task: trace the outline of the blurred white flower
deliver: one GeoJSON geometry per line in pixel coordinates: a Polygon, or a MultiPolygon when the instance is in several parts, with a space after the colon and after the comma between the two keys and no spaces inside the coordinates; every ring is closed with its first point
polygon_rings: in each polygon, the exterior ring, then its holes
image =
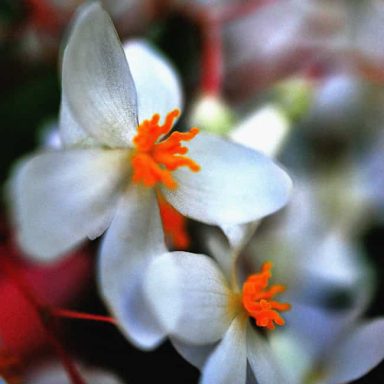
{"type": "Polygon", "coordinates": [[[333,292],[345,293],[357,303],[367,303],[372,289],[372,278],[369,267],[355,239],[355,234],[361,232],[365,220],[366,204],[364,196],[357,187],[360,183],[355,183],[354,174],[349,173],[347,169],[343,169],[344,173],[338,173],[334,176],[305,179],[296,178],[295,195],[280,217],[272,223],[266,230],[257,232],[245,252],[250,262],[256,265],[261,262],[256,255],[268,254],[269,259],[276,265],[275,274],[281,282],[289,287],[289,302],[309,302],[313,304],[322,302],[326,296],[333,292]],[[349,193],[345,195],[346,185],[349,193]]]}
{"type": "Polygon", "coordinates": [[[291,126],[290,122],[283,110],[276,105],[272,104],[267,104],[250,115],[234,127],[229,136],[233,141],[259,151],[269,156],[274,157],[277,155],[287,136],[290,130],[291,126]]]}
{"type": "Polygon", "coordinates": [[[384,359],[384,318],[377,318],[373,320],[363,320],[359,318],[361,307],[354,311],[333,311],[309,305],[295,305],[295,310],[287,320],[287,327],[280,331],[273,334],[271,338],[271,345],[276,357],[284,367],[285,374],[293,383],[302,384],[308,383],[319,384],[340,384],[354,381],[367,373],[384,359]]]}
{"type": "Polygon", "coordinates": [[[237,118],[235,112],[226,102],[215,96],[211,95],[204,95],[196,99],[189,117],[190,124],[198,126],[201,130],[223,136],[227,136],[233,141],[244,146],[263,153],[268,156],[275,157],[289,132],[290,128],[290,122],[284,111],[277,104],[269,103],[253,111],[244,117],[237,118]]]}
{"type": "Polygon", "coordinates": [[[226,68],[227,78],[232,80],[226,87],[236,97],[251,93],[256,89],[264,88],[275,81],[297,72],[323,57],[325,50],[332,51],[341,44],[335,37],[337,33],[346,22],[346,17],[342,2],[311,0],[306,1],[296,0],[270,2],[247,14],[243,17],[226,24],[224,29],[226,68]]]}
{"type": "Polygon", "coordinates": [[[63,56],[62,93],[60,129],[64,150],[40,154],[22,163],[16,171],[11,186],[14,214],[21,244],[27,253],[39,260],[53,260],[88,238],[94,239],[110,227],[101,247],[99,274],[102,294],[130,340],[142,348],[152,348],[162,340],[162,332],[142,299],[142,275],[148,263],[154,258],[166,252],[156,195],[158,189],[171,205],[184,215],[209,224],[226,226],[250,222],[275,211],[285,204],[289,196],[291,182],[286,173],[265,156],[243,147],[203,133],[194,138],[198,131],[195,127],[188,133],[173,132],[167,139],[160,141],[170,130],[182,104],[180,88],[176,75],[165,60],[147,44],[137,41],[126,45],[124,52],[109,17],[96,2],[82,8],[75,21],[63,56]],[[186,148],[179,142],[192,140],[186,148]],[[165,117],[164,125],[159,125],[160,116],[165,117]]]}
{"type": "Polygon", "coordinates": [[[239,98],[243,95],[249,95],[257,89],[265,88],[275,81],[306,69],[314,64],[322,64],[326,63],[326,67],[345,66],[374,80],[382,81],[384,77],[382,68],[383,54],[383,38],[384,3],[377,0],[357,1],[307,0],[270,1],[244,16],[226,24],[224,28],[226,76],[231,82],[226,85],[227,90],[235,97],[239,98]]]}

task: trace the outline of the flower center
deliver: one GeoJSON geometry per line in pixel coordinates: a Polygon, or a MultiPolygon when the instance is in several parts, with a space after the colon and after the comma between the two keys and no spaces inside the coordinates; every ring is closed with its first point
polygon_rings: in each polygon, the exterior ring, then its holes
{"type": "Polygon", "coordinates": [[[168,113],[163,124],[159,125],[160,115],[155,113],[150,120],[145,120],[138,126],[137,133],[133,140],[136,149],[132,158],[133,174],[132,180],[137,183],[141,183],[148,187],[152,187],[158,183],[162,183],[170,189],[175,189],[178,185],[173,178],[171,172],[182,166],[188,167],[192,171],[196,172],[200,170],[200,166],[190,158],[183,156],[188,152],[188,148],[181,145],[181,141],[191,141],[199,132],[198,128],[193,128],[188,132],[173,132],[169,137],[162,141],[158,142],[158,139],[169,132],[172,128],[175,119],[181,112],[176,109],[168,113]]]}
{"type": "Polygon", "coordinates": [[[257,326],[266,328],[271,330],[275,328],[275,324],[281,326],[285,324],[285,320],[280,315],[279,311],[286,311],[290,309],[291,305],[287,303],[282,303],[272,300],[274,296],[284,291],[285,287],[282,285],[272,285],[268,289],[269,281],[272,276],[271,270],[272,266],[272,262],[265,262],[262,266],[260,272],[249,276],[243,285],[242,296],[242,300],[243,306],[251,317],[255,319],[257,326]]]}

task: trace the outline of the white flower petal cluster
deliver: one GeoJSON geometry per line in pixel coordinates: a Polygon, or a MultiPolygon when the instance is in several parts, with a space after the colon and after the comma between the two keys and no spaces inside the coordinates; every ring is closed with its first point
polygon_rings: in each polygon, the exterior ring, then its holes
{"type": "MultiPolygon", "coordinates": [[[[284,296],[292,305],[292,310],[285,315],[286,325],[263,336],[249,321],[246,313],[236,300],[241,291],[232,281],[234,264],[228,267],[231,249],[219,242],[218,238],[212,233],[208,240],[216,240],[209,244],[217,263],[209,257],[181,252],[161,256],[152,262],[147,271],[145,282],[145,290],[150,303],[162,326],[170,337],[175,348],[185,359],[202,371],[200,383],[254,383],[256,378],[257,383],[328,384],[342,384],[358,379],[379,364],[384,359],[383,317],[365,321],[361,317],[368,303],[369,285],[362,281],[360,294],[349,280],[358,280],[355,269],[357,262],[353,260],[343,266],[331,261],[328,252],[333,252],[334,257],[346,261],[348,256],[342,239],[334,239],[316,254],[317,260],[310,261],[308,266],[317,272],[304,269],[307,256],[304,249],[293,261],[293,265],[290,269],[283,258],[273,257],[278,275],[277,280],[294,284],[292,279],[299,281],[299,286],[284,296]],[[342,288],[354,295],[351,308],[335,310],[319,305],[318,299],[327,297],[335,287],[342,288]],[[327,256],[329,265],[340,270],[336,271],[331,269],[328,284],[313,284],[317,274],[325,273],[327,256]],[[292,273],[296,263],[304,265],[292,273]],[[247,371],[247,364],[251,369],[247,371]]],[[[246,263],[248,267],[253,263],[248,259],[246,263]]],[[[362,269],[361,275],[369,276],[362,269]]],[[[290,247],[285,244],[288,253],[290,247]]],[[[255,254],[260,257],[260,251],[255,254]]]]}
{"type": "Polygon", "coordinates": [[[159,189],[167,201],[185,216],[210,224],[222,226],[232,226],[254,221],[279,209],[287,202],[291,187],[291,180],[284,171],[264,155],[223,139],[202,133],[186,144],[189,157],[201,167],[199,173],[183,167],[172,171],[172,176],[177,185],[174,190],[160,184],[154,188],[132,181],[133,168],[132,160],[137,150],[134,139],[139,134],[138,127],[158,113],[163,120],[173,110],[181,108],[182,98],[178,79],[168,62],[146,42],[136,41],[123,47],[108,15],[97,2],[82,6],[76,17],[64,52],[62,66],[62,95],[60,119],[60,133],[65,149],[38,154],[22,162],[15,171],[10,187],[12,196],[13,210],[19,241],[26,253],[39,260],[50,261],[62,255],[88,238],[93,239],[107,232],[102,243],[98,267],[101,292],[128,338],[137,346],[144,349],[153,348],[163,339],[164,333],[143,299],[142,283],[145,269],[152,260],[166,253],[156,193],[159,189]]]}
{"type": "Polygon", "coordinates": [[[268,255],[269,259],[274,261],[276,281],[287,285],[288,289],[285,297],[292,305],[292,310],[285,315],[286,325],[268,334],[266,338],[241,318],[242,309],[233,305],[234,297],[232,278],[234,265],[230,255],[234,250],[214,231],[204,232],[208,247],[221,269],[208,256],[187,254],[165,255],[153,262],[149,268],[145,286],[150,302],[178,352],[188,361],[202,371],[201,383],[255,382],[250,372],[245,373],[245,365],[247,361],[258,383],[336,384],[350,382],[364,375],[382,361],[384,356],[383,330],[384,319],[362,320],[361,316],[369,302],[372,280],[370,274],[347,235],[326,227],[319,229],[319,222],[328,213],[317,210],[318,197],[304,184],[295,196],[286,217],[271,234],[265,233],[255,237],[243,252],[248,258],[240,260],[248,270],[259,264],[261,255],[268,255]],[[352,300],[349,307],[338,310],[327,308],[324,301],[338,290],[350,294],[352,300]]]}
{"type": "MultiPolygon", "coordinates": [[[[300,184],[297,176],[295,198],[283,216],[267,224],[254,236],[261,219],[284,206],[290,196],[291,179],[269,156],[275,157],[284,143],[298,151],[298,162],[305,137],[285,141],[295,120],[292,104],[269,103],[234,125],[234,112],[219,94],[203,93],[190,114],[201,126],[186,132],[172,131],[184,105],[181,85],[173,66],[147,41],[136,39],[122,45],[110,18],[98,2],[85,2],[73,21],[62,58],[62,89],[59,124],[59,145],[21,161],[8,184],[16,230],[22,248],[34,261],[53,262],[88,239],[102,237],[97,262],[97,275],[101,296],[127,339],[140,349],[151,350],[168,337],[180,355],[201,371],[200,384],[340,384],[356,380],[380,363],[384,356],[384,317],[362,320],[373,291],[373,273],[356,244],[356,234],[361,234],[370,220],[372,197],[356,170],[353,158],[343,154],[331,171],[320,168],[300,184]],[[222,229],[203,227],[208,255],[168,251],[164,237],[168,232],[163,205],[175,213],[222,229]],[[227,134],[231,141],[209,133],[227,134]],[[286,290],[283,302],[274,298],[286,290]]],[[[372,97],[357,75],[380,77],[381,40],[377,38],[384,7],[373,1],[359,5],[326,1],[329,7],[316,0],[305,3],[295,0],[268,4],[233,20],[227,11],[234,1],[172,1],[163,5],[202,27],[203,47],[210,22],[219,24],[223,43],[223,63],[208,70],[230,73],[232,96],[239,100],[256,87],[262,87],[316,57],[310,71],[320,82],[313,82],[313,107],[307,99],[303,106],[311,120],[320,120],[319,125],[307,121],[313,141],[326,121],[336,136],[351,130],[349,122],[367,113],[372,97]],[[328,68],[316,68],[324,56],[329,63],[336,60],[355,70],[353,76],[337,69],[332,77],[328,68]],[[257,39],[245,39],[257,30],[257,39]],[[281,28],[275,28],[277,19],[282,19],[281,28]],[[192,16],[194,3],[199,15],[192,16]]],[[[150,20],[162,7],[147,7],[156,0],[141,1],[100,0],[116,19],[121,32],[150,20]]],[[[31,375],[27,382],[65,381],[63,373],[54,368],[31,375]]],[[[92,370],[84,375],[93,382],[118,382],[113,376],[92,370]]],[[[212,50],[202,49],[202,74],[210,52],[216,49],[212,42],[212,50]]],[[[319,136],[328,139],[329,127],[319,136]]],[[[306,164],[297,175],[308,172],[306,164]]],[[[380,147],[376,156],[381,164],[380,147]]]]}
{"type": "Polygon", "coordinates": [[[239,384],[252,383],[255,377],[260,384],[290,383],[284,377],[276,357],[265,338],[256,330],[249,320],[249,316],[241,304],[240,291],[227,279],[214,261],[207,256],[181,252],[176,252],[159,257],[153,261],[147,271],[145,282],[145,290],[149,301],[161,324],[182,356],[202,370],[201,383],[239,384]],[[252,373],[247,373],[247,364],[249,364],[252,373]]]}

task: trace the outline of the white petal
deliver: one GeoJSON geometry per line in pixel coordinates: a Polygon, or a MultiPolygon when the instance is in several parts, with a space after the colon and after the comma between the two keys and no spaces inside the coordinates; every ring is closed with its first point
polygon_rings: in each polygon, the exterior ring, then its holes
{"type": "Polygon", "coordinates": [[[114,213],[115,205],[121,190],[121,185],[128,177],[129,170],[127,166],[129,153],[125,150],[95,150],[75,150],[42,154],[21,163],[16,170],[10,185],[11,200],[14,206],[14,215],[18,229],[19,240],[26,253],[42,260],[48,260],[66,252],[88,237],[95,238],[102,234],[109,224],[114,213]]]}
{"type": "Polygon", "coordinates": [[[344,339],[338,343],[332,353],[328,355],[328,367],[326,367],[328,374],[326,382],[328,384],[343,383],[352,381],[358,379],[372,369],[384,359],[384,319],[377,319],[356,327],[345,334],[344,339]]]}
{"type": "Polygon", "coordinates": [[[230,137],[233,141],[253,149],[260,151],[269,156],[274,157],[277,155],[289,131],[290,124],[288,119],[279,108],[271,104],[263,107],[242,121],[230,132],[230,137]]]}
{"type": "Polygon", "coordinates": [[[229,305],[230,293],[224,277],[213,261],[206,256],[192,254],[184,252],[174,252],[160,257],[151,264],[147,273],[145,281],[145,287],[147,295],[162,325],[170,335],[188,343],[197,344],[206,344],[215,342],[220,338],[228,327],[234,315],[232,309],[229,305]]]}
{"type": "Polygon", "coordinates": [[[65,95],[63,93],[62,97],[60,109],[60,117],[59,121],[60,137],[65,147],[79,147],[83,148],[88,147],[98,147],[102,145],[100,143],[86,132],[79,124],[76,120],[73,114],[68,105],[65,95]]]}
{"type": "Polygon", "coordinates": [[[143,40],[131,40],[124,44],[124,51],[128,61],[137,92],[137,98],[139,122],[152,117],[154,113],[159,113],[163,119],[168,112],[176,108],[181,110],[182,106],[182,95],[180,81],[175,70],[171,64],[164,56],[148,43],[143,40]]]}
{"type": "Polygon", "coordinates": [[[242,249],[253,234],[259,222],[250,223],[230,226],[225,226],[221,231],[216,227],[209,226],[205,228],[204,232],[202,234],[202,238],[208,251],[208,254],[213,256],[219,265],[221,270],[228,281],[231,281],[233,266],[242,249]],[[225,238],[224,234],[226,235],[227,239],[225,238]]]}
{"type": "Polygon", "coordinates": [[[209,356],[212,353],[216,346],[216,344],[198,345],[193,345],[182,342],[174,338],[171,338],[171,342],[176,350],[184,359],[197,368],[200,369],[203,367],[209,356]]]}
{"type": "Polygon", "coordinates": [[[315,366],[314,356],[308,351],[306,343],[291,332],[288,328],[284,328],[284,329],[271,332],[269,339],[269,343],[281,366],[283,372],[289,382],[298,383],[304,383],[309,371],[315,366]]]}
{"type": "Polygon", "coordinates": [[[196,173],[184,168],[180,168],[172,173],[179,184],[178,188],[172,191],[163,188],[164,196],[176,209],[184,215],[209,224],[226,226],[254,221],[274,212],[286,204],[290,194],[291,186],[291,181],[287,174],[271,160],[262,154],[234,143],[204,133],[200,134],[188,144],[189,150],[188,155],[202,167],[200,171],[196,173]]]}
{"type": "Polygon", "coordinates": [[[106,12],[105,13],[97,2],[82,7],[75,21],[63,58],[63,70],[62,81],[63,93],[75,118],[82,127],[99,142],[112,147],[128,146],[135,133],[137,122],[136,91],[123,50],[111,20],[106,12]]]}
{"type": "Polygon", "coordinates": [[[162,340],[164,335],[145,300],[142,287],[145,271],[148,265],[155,257],[165,253],[164,237],[156,197],[154,191],[148,188],[131,185],[119,204],[116,214],[102,244],[99,267],[99,278],[101,292],[107,304],[117,319],[119,325],[130,341],[140,348],[149,349],[156,347],[162,340]]]}
{"type": "Polygon", "coordinates": [[[223,231],[227,237],[230,244],[233,249],[238,253],[250,239],[254,233],[259,223],[260,222],[253,222],[249,223],[236,225],[222,226],[223,231]]]}
{"type": "Polygon", "coordinates": [[[229,244],[224,235],[217,227],[210,226],[205,228],[201,235],[208,254],[212,256],[218,263],[222,272],[228,281],[231,281],[232,270],[233,264],[233,260],[229,244]]]}
{"type": "Polygon", "coordinates": [[[247,332],[247,353],[248,361],[255,376],[258,384],[274,384],[289,383],[287,376],[283,374],[280,366],[271,348],[266,340],[260,335],[249,325],[247,332]]]}
{"type": "Polygon", "coordinates": [[[291,301],[293,309],[283,315],[290,330],[298,342],[305,347],[307,355],[312,359],[316,359],[324,350],[331,350],[336,337],[345,329],[349,328],[354,321],[360,310],[350,309],[343,311],[335,311],[327,310],[323,308],[306,304],[291,301]]]}
{"type": "Polygon", "coordinates": [[[246,350],[246,327],[245,320],[238,316],[232,323],[222,340],[208,360],[203,370],[201,380],[201,384],[211,384],[215,383],[226,384],[245,384],[246,380],[247,361],[246,350]]]}

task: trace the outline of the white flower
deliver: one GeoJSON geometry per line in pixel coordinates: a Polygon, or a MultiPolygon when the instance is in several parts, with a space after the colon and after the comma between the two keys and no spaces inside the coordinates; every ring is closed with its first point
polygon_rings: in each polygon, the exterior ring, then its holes
{"type": "Polygon", "coordinates": [[[384,317],[371,320],[362,320],[357,317],[362,308],[358,308],[351,311],[332,311],[308,305],[295,305],[295,309],[288,320],[288,327],[272,335],[271,345],[276,357],[284,368],[285,374],[293,383],[302,384],[308,383],[319,384],[340,384],[353,381],[364,375],[382,361],[384,357],[384,317]]]}
{"type": "MultiPolygon", "coordinates": [[[[292,309],[285,317],[287,325],[270,334],[270,342],[275,355],[284,367],[285,382],[291,382],[297,384],[339,384],[353,381],[368,372],[384,358],[384,317],[369,321],[359,319],[370,301],[373,290],[373,281],[372,274],[353,236],[356,232],[357,219],[363,211],[355,204],[352,196],[342,199],[339,206],[331,199],[337,200],[337,189],[333,188],[331,178],[325,180],[318,179],[314,182],[297,182],[296,193],[282,220],[262,233],[257,233],[246,252],[247,258],[244,264],[257,266],[260,262],[259,256],[267,254],[275,266],[274,277],[289,288],[284,298],[292,304],[292,309]],[[347,214],[349,220],[345,220],[346,215],[341,213],[353,206],[353,214],[347,214]],[[322,183],[327,192],[322,200],[322,183]],[[326,202],[333,208],[328,210],[326,202]]],[[[348,179],[344,173],[342,180],[348,179]]],[[[347,190],[353,192],[353,187],[347,190]]]]}
{"type": "Polygon", "coordinates": [[[286,218],[275,231],[266,235],[266,229],[255,237],[245,250],[237,261],[237,249],[230,249],[226,243],[212,231],[205,233],[208,248],[220,265],[220,272],[213,261],[202,255],[196,256],[185,254],[163,256],[154,261],[148,269],[145,285],[148,299],[176,348],[185,359],[202,369],[202,383],[244,383],[244,361],[248,360],[258,383],[309,383],[309,375],[314,383],[334,384],[342,381],[333,381],[337,377],[350,380],[367,372],[383,358],[384,352],[381,333],[384,326],[382,319],[364,323],[356,320],[368,303],[371,287],[371,277],[357,250],[344,233],[324,225],[324,212],[318,209],[313,191],[306,184],[295,197],[286,218]],[[292,310],[285,315],[287,325],[269,334],[268,345],[251,326],[243,324],[241,316],[245,309],[235,305],[239,293],[234,282],[234,262],[237,266],[236,276],[246,276],[248,271],[261,265],[260,255],[267,255],[274,263],[274,279],[290,288],[283,297],[292,304],[292,310]],[[326,305],[340,293],[347,297],[349,307],[336,311],[326,310],[326,305]],[[358,343],[368,350],[372,346],[363,358],[359,355],[358,343]],[[254,356],[258,356],[259,366],[254,365],[254,356]],[[257,355],[257,349],[263,350],[263,356],[257,355]]]}
{"type": "MultiPolygon", "coordinates": [[[[146,294],[160,322],[169,335],[178,352],[187,360],[202,370],[202,383],[255,383],[249,372],[245,374],[247,360],[258,383],[339,384],[352,381],[364,375],[384,358],[384,318],[378,318],[369,322],[358,319],[368,303],[368,296],[372,292],[368,284],[355,276],[356,261],[350,248],[336,232],[333,237],[325,240],[323,249],[310,248],[316,252],[317,271],[310,270],[316,267],[315,260],[310,260],[303,254],[286,260],[275,258],[278,281],[290,282],[294,289],[285,296],[293,305],[292,311],[286,314],[287,325],[269,334],[268,344],[246,320],[250,313],[246,311],[245,299],[246,289],[238,290],[227,248],[217,241],[217,236],[209,237],[213,241],[209,246],[221,267],[221,272],[212,260],[205,256],[185,253],[163,255],[154,261],[147,271],[145,285],[146,294]],[[342,289],[355,296],[350,307],[337,310],[326,309],[324,303],[318,302],[319,298],[332,298],[332,289],[342,289]],[[320,275],[327,275],[327,281],[318,281],[320,275]],[[360,281],[360,291],[354,286],[360,281]],[[331,254],[335,256],[336,261],[330,258],[331,254]]],[[[366,271],[359,271],[360,276],[370,277],[366,271]]],[[[245,263],[249,267],[253,262],[248,258],[245,263]]],[[[251,292],[258,292],[252,287],[251,292]]],[[[274,286],[272,290],[280,290],[274,286]]]]}
{"type": "Polygon", "coordinates": [[[244,147],[201,133],[194,139],[198,129],[185,133],[174,133],[166,140],[158,142],[170,129],[181,105],[180,86],[174,73],[167,62],[148,44],[137,42],[127,45],[124,52],[110,19],[97,2],[82,7],[75,21],[64,53],[62,68],[61,137],[66,148],[61,151],[40,154],[22,163],[16,171],[12,184],[14,211],[20,242],[27,253],[40,260],[50,260],[61,255],[88,238],[93,239],[99,236],[109,227],[101,248],[99,271],[102,294],[130,340],[142,348],[152,348],[161,341],[163,334],[142,299],[142,275],[148,262],[166,252],[156,196],[157,190],[183,215],[211,224],[220,225],[235,225],[255,220],[278,209],[286,203],[291,185],[289,177],[269,159],[244,147]],[[191,140],[187,148],[180,145],[181,140],[191,140]],[[166,122],[160,125],[159,117],[166,122]]]}
{"type": "Polygon", "coordinates": [[[271,275],[271,263],[264,263],[259,273],[248,276],[241,291],[237,285],[237,280],[232,269],[232,276],[225,276],[213,260],[204,255],[196,255],[184,252],[176,252],[158,257],[148,268],[145,280],[145,290],[147,298],[163,327],[170,336],[175,347],[187,360],[202,370],[201,383],[206,384],[237,384],[252,383],[255,378],[259,384],[287,383],[280,371],[279,366],[266,340],[249,321],[253,317],[257,326],[272,329],[277,325],[283,325],[284,321],[279,312],[289,309],[289,305],[275,301],[273,297],[285,289],[280,285],[267,286],[271,275]],[[247,374],[247,363],[253,372],[247,374]]]}

